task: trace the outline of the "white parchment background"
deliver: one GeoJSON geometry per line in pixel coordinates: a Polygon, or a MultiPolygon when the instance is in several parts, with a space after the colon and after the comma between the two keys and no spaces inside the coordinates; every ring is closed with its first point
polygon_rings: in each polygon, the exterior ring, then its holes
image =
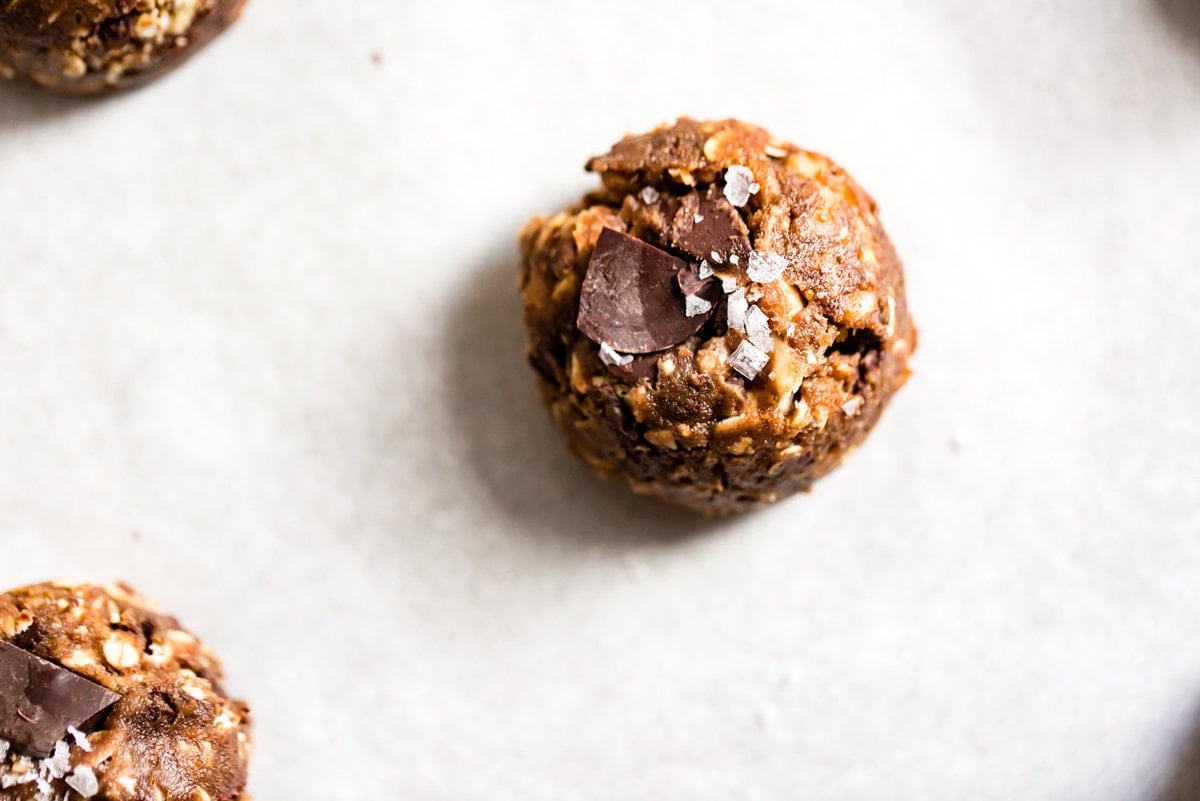
{"type": "Polygon", "coordinates": [[[242,23],[200,60],[147,90],[101,103],[66,102],[5,85],[0,98],[0,586],[58,577],[127,579],[177,613],[225,656],[231,688],[256,704],[258,745],[251,787],[260,799],[512,801],[776,800],[1196,801],[1200,664],[1200,5],[1194,0],[450,3],[253,0],[242,23]],[[867,446],[812,494],[751,517],[707,526],[594,481],[562,448],[538,405],[521,351],[513,230],[530,214],[553,210],[591,185],[581,163],[620,136],[678,114],[743,117],[842,161],[877,198],[908,269],[910,300],[923,334],[914,377],[867,446]]]}

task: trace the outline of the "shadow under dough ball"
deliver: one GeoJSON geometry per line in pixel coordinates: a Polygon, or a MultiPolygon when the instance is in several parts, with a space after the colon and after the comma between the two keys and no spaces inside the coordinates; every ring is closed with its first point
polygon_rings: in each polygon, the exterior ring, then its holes
{"type": "Polygon", "coordinates": [[[69,585],[56,583],[32,586],[0,594],[0,799],[7,801],[58,801],[81,798],[96,801],[249,801],[244,792],[250,748],[250,713],[245,703],[230,699],[222,687],[222,665],[203,643],[126,586],[69,585]]]}
{"type": "Polygon", "coordinates": [[[246,0],[0,0],[0,77],[25,79],[52,90],[68,94],[93,95],[141,85],[181,64],[239,18],[246,0]]]}
{"type": "Polygon", "coordinates": [[[712,515],[745,511],[802,491],[840,464],[876,424],[888,401],[905,382],[917,334],[908,312],[901,264],[877,216],[875,201],[841,168],[826,157],[773,138],[766,130],[736,121],[704,122],[682,119],[644,135],[628,137],[586,165],[603,184],[564,212],[531,220],[521,231],[521,289],[530,340],[528,354],[551,414],[570,445],[597,474],[625,477],[635,491],[712,515]]]}

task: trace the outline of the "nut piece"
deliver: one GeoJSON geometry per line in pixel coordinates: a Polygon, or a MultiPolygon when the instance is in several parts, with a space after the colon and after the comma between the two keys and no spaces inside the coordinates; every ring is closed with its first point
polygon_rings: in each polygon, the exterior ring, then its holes
{"type": "Polygon", "coordinates": [[[111,666],[118,669],[125,669],[133,667],[140,661],[140,652],[124,635],[114,634],[108,638],[103,647],[104,660],[111,666]]]}

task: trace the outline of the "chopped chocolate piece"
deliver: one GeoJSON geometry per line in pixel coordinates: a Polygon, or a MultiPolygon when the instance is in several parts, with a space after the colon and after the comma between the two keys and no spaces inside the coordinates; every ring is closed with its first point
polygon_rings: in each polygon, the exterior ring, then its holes
{"type": "Polygon", "coordinates": [[[636,431],[629,418],[621,398],[610,385],[604,385],[597,390],[602,405],[603,413],[611,428],[622,440],[628,443],[636,442],[636,431]]]}
{"type": "Polygon", "coordinates": [[[747,226],[735,208],[713,186],[705,196],[695,193],[686,197],[674,215],[668,218],[669,224],[667,239],[672,247],[698,260],[711,259],[714,253],[724,258],[731,256],[745,256],[751,252],[751,245],[747,226]]]}
{"type": "Polygon", "coordinates": [[[661,352],[646,354],[632,355],[629,361],[619,364],[607,364],[609,371],[620,379],[630,382],[635,382],[642,379],[653,380],[656,375],[658,360],[662,354],[661,352]]]}
{"type": "Polygon", "coordinates": [[[581,291],[577,321],[577,328],[592,340],[625,354],[645,354],[666,349],[682,342],[699,330],[707,319],[704,315],[689,318],[685,312],[683,297],[679,291],[676,276],[685,265],[682,260],[635,238],[611,229],[603,229],[589,263],[581,291]]]}
{"type": "Polygon", "coordinates": [[[711,302],[715,301],[720,295],[720,282],[714,278],[710,268],[705,276],[704,264],[688,264],[680,270],[677,276],[677,282],[682,293],[685,297],[692,296],[700,296],[711,302]]]}
{"type": "Polygon", "coordinates": [[[58,742],[66,737],[70,728],[88,732],[107,709],[120,700],[121,696],[65,668],[40,658],[5,641],[0,641],[0,738],[8,741],[25,755],[41,758],[50,756],[58,742]]]}

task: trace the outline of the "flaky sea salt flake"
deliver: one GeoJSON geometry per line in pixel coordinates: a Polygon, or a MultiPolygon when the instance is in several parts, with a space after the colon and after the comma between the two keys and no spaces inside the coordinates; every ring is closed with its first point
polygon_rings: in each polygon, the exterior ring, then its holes
{"type": "Polygon", "coordinates": [[[49,757],[40,761],[39,770],[44,777],[52,780],[62,778],[70,771],[70,746],[64,741],[58,741],[55,746],[53,754],[49,757]]]}
{"type": "Polygon", "coordinates": [[[753,380],[758,376],[769,361],[768,355],[749,341],[744,339],[733,353],[729,361],[730,366],[747,380],[753,380]]]}
{"type": "Polygon", "coordinates": [[[727,300],[727,323],[730,329],[745,333],[746,317],[748,305],[743,289],[738,289],[728,295],[727,300]]]}
{"type": "Polygon", "coordinates": [[[660,193],[654,187],[646,186],[641,190],[640,195],[644,203],[648,205],[655,203],[660,199],[660,193]]]}
{"type": "Polygon", "coordinates": [[[694,224],[698,225],[704,220],[704,216],[700,214],[694,214],[694,224]]]}
{"type": "Polygon", "coordinates": [[[10,746],[10,742],[0,739],[0,762],[6,759],[10,746]]]}
{"type": "Polygon", "coordinates": [[[607,343],[600,344],[600,358],[603,363],[609,366],[622,366],[630,363],[634,360],[632,355],[619,353],[613,347],[607,343]]]}
{"type": "Polygon", "coordinates": [[[787,260],[778,254],[770,252],[762,253],[755,251],[750,254],[747,269],[748,278],[757,283],[768,283],[778,280],[787,266],[787,260]]]}
{"type": "Polygon", "coordinates": [[[91,798],[98,794],[99,786],[97,778],[92,768],[85,766],[78,766],[71,775],[66,778],[66,783],[81,796],[85,798],[91,798]]]}
{"type": "Polygon", "coordinates": [[[751,305],[746,312],[744,322],[744,328],[746,335],[755,346],[764,351],[769,351],[773,349],[772,335],[768,319],[765,313],[757,306],[751,305]]]}
{"type": "Polygon", "coordinates": [[[78,747],[85,752],[92,752],[92,747],[90,741],[84,733],[75,727],[68,727],[67,731],[72,738],[76,745],[78,747]]]}
{"type": "Polygon", "coordinates": [[[697,295],[689,295],[685,297],[685,315],[690,318],[705,314],[712,310],[713,304],[707,300],[697,295]]]}
{"type": "Polygon", "coordinates": [[[740,165],[734,165],[727,170],[725,176],[726,184],[724,190],[724,195],[731,204],[739,208],[745,206],[751,195],[756,194],[760,189],[759,184],[755,182],[753,173],[747,167],[740,165]]]}
{"type": "Polygon", "coordinates": [[[714,272],[710,264],[705,260],[701,260],[698,271],[698,277],[703,280],[713,276],[714,272]]]}
{"type": "Polygon", "coordinates": [[[724,258],[715,250],[710,253],[711,258],[714,262],[719,265],[724,263],[724,258]]]}

